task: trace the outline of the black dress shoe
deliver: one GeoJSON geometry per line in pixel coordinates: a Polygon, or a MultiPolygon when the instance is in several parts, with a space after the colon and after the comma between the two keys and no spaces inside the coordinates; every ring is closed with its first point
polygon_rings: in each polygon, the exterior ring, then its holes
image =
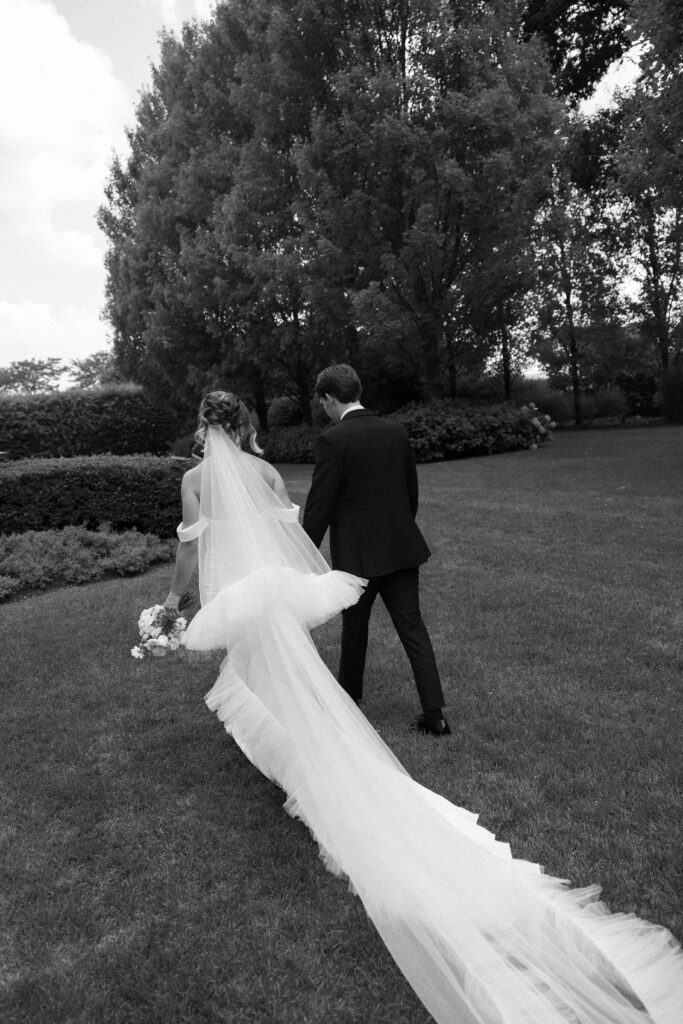
{"type": "Polygon", "coordinates": [[[438,718],[428,718],[422,713],[418,718],[416,724],[417,731],[423,734],[429,735],[433,735],[441,737],[451,735],[451,729],[443,715],[438,718]]]}

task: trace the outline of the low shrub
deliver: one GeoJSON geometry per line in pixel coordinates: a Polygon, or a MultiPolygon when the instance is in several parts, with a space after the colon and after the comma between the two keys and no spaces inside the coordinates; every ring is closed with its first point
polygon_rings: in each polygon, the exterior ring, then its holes
{"type": "MultiPolygon", "coordinates": [[[[459,401],[454,403],[442,401],[426,405],[413,403],[387,417],[403,425],[407,432],[418,463],[509,451],[533,447],[550,439],[554,423],[531,405],[521,410],[510,404],[485,406],[459,401]]],[[[302,425],[272,430],[261,440],[266,460],[277,463],[314,463],[315,441],[321,432],[321,428],[302,425]]]]}
{"type": "Polygon", "coordinates": [[[294,426],[301,424],[302,420],[302,414],[298,403],[293,398],[286,396],[281,396],[273,398],[269,405],[267,413],[267,420],[269,429],[294,426]]]}
{"type": "Polygon", "coordinates": [[[13,460],[36,457],[70,457],[108,453],[120,455],[143,453],[161,454],[167,451],[177,429],[169,412],[161,407],[140,387],[133,385],[113,385],[108,387],[41,394],[0,396],[0,448],[13,460]]]}
{"type": "Polygon", "coordinates": [[[175,439],[169,448],[169,454],[176,457],[190,459],[194,453],[201,454],[201,450],[196,443],[193,431],[175,439]]]}
{"type": "Polygon", "coordinates": [[[298,426],[277,428],[270,430],[267,435],[260,435],[258,441],[264,449],[264,458],[269,462],[303,464],[314,462],[314,451],[316,439],[322,430],[303,424],[298,426]]]}
{"type": "Polygon", "coordinates": [[[32,531],[0,537],[0,600],[11,598],[27,590],[44,589],[47,585],[80,583],[101,578],[109,574],[124,575],[144,572],[151,564],[173,558],[177,542],[132,530],[117,534],[105,529],[95,532],[80,527],[68,526],[60,530],[32,531]]]}
{"type": "Polygon", "coordinates": [[[623,392],[617,387],[599,389],[593,396],[593,414],[594,418],[616,418],[625,420],[629,412],[629,404],[623,392]]]}
{"type": "Polygon", "coordinates": [[[533,447],[551,436],[549,430],[543,435],[531,421],[534,417],[529,408],[525,411],[508,404],[487,407],[463,406],[457,403],[439,402],[424,406],[413,405],[394,414],[389,418],[404,425],[418,463],[506,452],[533,447]]]}
{"type": "Polygon", "coordinates": [[[135,529],[165,538],[173,536],[181,516],[180,485],[182,474],[191,465],[186,460],[145,455],[141,456],[96,456],[67,459],[36,459],[0,464],[0,533],[8,534],[55,529],[71,525],[81,525],[93,530],[107,523],[116,531],[135,529]]]}
{"type": "Polygon", "coordinates": [[[573,400],[571,394],[552,388],[547,380],[539,378],[521,378],[514,382],[512,390],[513,400],[520,405],[532,403],[536,405],[540,412],[546,414],[557,424],[565,424],[573,422],[574,418],[573,400]]]}

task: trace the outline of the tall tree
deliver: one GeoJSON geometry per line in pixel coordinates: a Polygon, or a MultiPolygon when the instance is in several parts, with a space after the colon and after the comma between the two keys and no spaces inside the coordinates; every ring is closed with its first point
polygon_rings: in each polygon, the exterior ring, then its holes
{"type": "Polygon", "coordinates": [[[575,101],[589,96],[612,63],[620,58],[629,49],[628,16],[632,0],[528,0],[523,20],[524,29],[527,34],[538,36],[545,43],[559,91],[575,101]]]}
{"type": "Polygon", "coordinates": [[[60,379],[64,371],[64,365],[62,360],[56,357],[51,357],[44,360],[33,359],[11,362],[9,366],[0,368],[0,392],[11,393],[28,393],[51,392],[58,389],[60,379]]]}
{"type": "Polygon", "coordinates": [[[616,326],[620,312],[618,248],[613,226],[603,203],[594,201],[571,182],[566,165],[559,164],[552,197],[538,219],[535,230],[535,246],[538,263],[538,324],[535,357],[547,368],[554,383],[568,384],[572,391],[575,423],[582,423],[581,399],[596,344],[607,326],[616,326]]]}
{"type": "Polygon", "coordinates": [[[425,396],[454,391],[458,372],[474,363],[481,368],[490,349],[471,317],[474,270],[481,275],[512,232],[528,230],[541,195],[546,191],[556,113],[545,68],[534,47],[513,39],[514,4],[425,3],[378,5],[386,17],[364,25],[348,64],[334,77],[332,103],[315,117],[310,140],[299,148],[299,169],[303,183],[302,216],[331,285],[348,297],[362,352],[380,352],[389,365],[413,365],[425,396]]]}
{"type": "Polygon", "coordinates": [[[121,383],[122,377],[117,367],[113,353],[109,351],[103,350],[82,359],[70,361],[69,377],[75,386],[81,388],[89,388],[102,386],[108,384],[121,383]]]}
{"type": "Polygon", "coordinates": [[[139,105],[136,128],[130,133],[131,155],[126,165],[114,162],[101,223],[110,240],[107,312],[115,330],[115,346],[124,370],[153,387],[170,389],[187,409],[195,406],[197,394],[206,386],[231,385],[251,396],[264,419],[267,387],[303,391],[300,342],[311,319],[303,308],[302,283],[291,271],[297,260],[297,232],[292,209],[294,179],[287,156],[293,142],[305,131],[311,105],[319,94],[325,48],[315,34],[321,19],[310,4],[299,38],[283,17],[289,5],[237,2],[219,5],[207,24],[186,26],[181,39],[165,34],[152,86],[139,105]]]}
{"type": "Polygon", "coordinates": [[[634,0],[632,33],[642,47],[641,76],[632,94],[624,100],[622,114],[624,123],[623,138],[616,157],[618,185],[626,205],[625,242],[632,247],[639,270],[639,293],[635,310],[652,338],[663,370],[680,355],[680,326],[683,314],[683,14],[677,0],[654,0],[650,3],[634,0]]]}
{"type": "Polygon", "coordinates": [[[531,223],[548,165],[557,112],[550,81],[537,46],[516,39],[517,4],[463,0],[445,5],[437,0],[321,0],[236,0],[218,5],[209,23],[186,27],[180,40],[166,34],[151,88],[141,101],[128,164],[114,163],[101,223],[110,240],[108,310],[123,371],[174,394],[189,409],[201,388],[217,382],[242,382],[262,408],[278,390],[295,395],[306,412],[314,372],[319,362],[341,357],[390,366],[398,374],[420,380],[427,395],[451,389],[462,365],[481,365],[491,343],[472,325],[467,297],[469,268],[485,265],[493,246],[502,243],[503,225],[520,230],[531,223]]]}

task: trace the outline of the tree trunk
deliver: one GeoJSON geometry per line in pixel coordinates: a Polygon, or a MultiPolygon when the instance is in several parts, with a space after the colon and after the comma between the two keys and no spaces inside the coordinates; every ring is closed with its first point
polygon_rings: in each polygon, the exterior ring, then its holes
{"type": "Polygon", "coordinates": [[[662,369],[666,370],[669,365],[670,334],[667,319],[667,298],[664,286],[657,242],[655,219],[655,213],[650,203],[645,205],[645,230],[648,252],[651,281],[651,303],[658,349],[662,369]]]}
{"type": "Polygon", "coordinates": [[[443,332],[441,323],[433,318],[422,324],[421,336],[422,340],[422,366],[423,370],[421,382],[425,400],[429,401],[436,398],[441,398],[444,392],[440,363],[440,353],[443,332]]]}
{"type": "Polygon", "coordinates": [[[575,424],[576,428],[582,426],[582,420],[580,399],[579,352],[578,341],[575,328],[573,290],[569,260],[564,241],[559,242],[560,267],[566,317],[566,328],[569,346],[570,368],[575,424]]]}
{"type": "Polygon", "coordinates": [[[500,332],[502,357],[503,378],[505,401],[511,400],[512,394],[512,377],[511,354],[508,331],[506,327],[503,327],[500,332]]]}
{"type": "Polygon", "coordinates": [[[457,389],[457,370],[455,360],[453,340],[450,336],[446,336],[445,340],[446,370],[448,382],[448,397],[452,400],[456,399],[457,389]]]}
{"type": "Polygon", "coordinates": [[[267,410],[268,406],[266,401],[265,390],[263,385],[263,381],[260,377],[255,379],[252,393],[253,407],[258,417],[261,432],[267,430],[267,410]]]}
{"type": "Polygon", "coordinates": [[[569,324],[570,365],[575,426],[580,428],[583,424],[580,397],[580,379],[578,361],[578,344],[576,335],[573,324],[569,324]]]}

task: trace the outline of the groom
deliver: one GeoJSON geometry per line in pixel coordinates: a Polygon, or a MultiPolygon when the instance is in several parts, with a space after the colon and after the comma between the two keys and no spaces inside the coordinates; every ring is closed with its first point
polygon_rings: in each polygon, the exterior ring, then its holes
{"type": "Polygon", "coordinates": [[[370,580],[359,602],[342,613],[343,618],[339,683],[358,704],[362,697],[370,614],[377,594],[381,596],[411,664],[423,711],[416,723],[419,732],[440,736],[451,734],[443,714],[444,696],[431,642],[419,606],[419,567],[431,554],[415,521],[418,504],[418,484],[415,460],[406,435],[400,426],[375,415],[360,405],[361,383],[354,369],[346,364],[328,366],[318,376],[314,390],[333,426],[322,434],[316,443],[315,466],[303,518],[303,527],[318,547],[329,525],[332,567],[370,580]]]}

